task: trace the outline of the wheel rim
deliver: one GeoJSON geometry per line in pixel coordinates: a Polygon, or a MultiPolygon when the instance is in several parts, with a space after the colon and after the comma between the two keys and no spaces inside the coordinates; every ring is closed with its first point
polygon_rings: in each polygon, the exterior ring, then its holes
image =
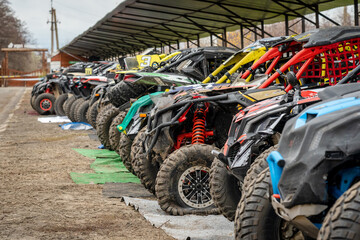
{"type": "Polygon", "coordinates": [[[49,111],[50,110],[52,106],[52,101],[51,103],[50,99],[42,99],[40,102],[40,108],[45,111],[49,111]]]}
{"type": "Polygon", "coordinates": [[[178,184],[178,192],[182,201],[189,206],[193,208],[205,208],[212,205],[213,201],[210,194],[210,189],[209,185],[210,177],[210,169],[206,167],[202,166],[193,166],[184,171],[180,177],[178,184]]]}

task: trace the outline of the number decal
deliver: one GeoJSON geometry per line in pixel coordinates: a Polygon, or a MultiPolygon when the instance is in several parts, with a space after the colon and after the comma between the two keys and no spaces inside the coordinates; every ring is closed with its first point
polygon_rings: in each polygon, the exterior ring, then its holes
{"type": "Polygon", "coordinates": [[[92,68],[85,68],[85,74],[88,75],[92,75],[92,68]]]}
{"type": "Polygon", "coordinates": [[[151,56],[142,56],[141,59],[143,62],[140,63],[140,67],[145,67],[150,66],[151,60],[151,56]]]}

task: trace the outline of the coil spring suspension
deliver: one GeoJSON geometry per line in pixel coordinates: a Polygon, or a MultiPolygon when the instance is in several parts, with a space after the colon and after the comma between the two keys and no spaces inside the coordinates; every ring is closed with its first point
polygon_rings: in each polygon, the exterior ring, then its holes
{"type": "Polygon", "coordinates": [[[206,108],[204,104],[201,104],[200,106],[199,104],[194,114],[193,124],[192,137],[192,144],[205,143],[205,139],[206,135],[205,131],[206,113],[208,109],[209,108],[206,108]]]}

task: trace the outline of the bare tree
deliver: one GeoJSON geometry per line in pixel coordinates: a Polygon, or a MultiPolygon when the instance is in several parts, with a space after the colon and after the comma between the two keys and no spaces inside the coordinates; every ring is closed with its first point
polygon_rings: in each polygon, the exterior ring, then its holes
{"type": "MultiPolygon", "coordinates": [[[[8,0],[0,0],[0,48],[6,48],[10,43],[19,44],[23,44],[32,43],[32,39],[25,26],[24,22],[14,16],[15,14],[11,8],[8,0]]],[[[9,53],[9,68],[18,70],[23,71],[28,71],[35,70],[34,67],[38,65],[32,61],[37,60],[35,53],[9,53]]],[[[4,59],[4,53],[0,52],[0,59],[4,59]]]]}

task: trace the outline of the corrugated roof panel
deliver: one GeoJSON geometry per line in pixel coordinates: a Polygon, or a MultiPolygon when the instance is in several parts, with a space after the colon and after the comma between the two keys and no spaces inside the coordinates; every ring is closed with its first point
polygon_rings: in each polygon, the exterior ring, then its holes
{"type": "Polygon", "coordinates": [[[159,0],[126,0],[120,4],[92,27],[77,37],[70,43],[61,49],[81,55],[100,54],[105,57],[119,53],[129,53],[134,52],[132,48],[141,49],[156,45],[166,45],[188,39],[192,40],[197,39],[197,35],[203,36],[207,36],[211,33],[221,33],[225,27],[229,31],[239,29],[239,24],[243,24],[246,27],[253,27],[259,25],[262,21],[266,24],[274,23],[280,21],[284,21],[284,14],[289,15],[289,20],[305,14],[312,13],[314,9],[314,4],[319,4],[319,10],[323,11],[331,8],[353,4],[353,0],[330,1],[326,0],[216,0],[183,0],[179,1],[159,0]]]}

